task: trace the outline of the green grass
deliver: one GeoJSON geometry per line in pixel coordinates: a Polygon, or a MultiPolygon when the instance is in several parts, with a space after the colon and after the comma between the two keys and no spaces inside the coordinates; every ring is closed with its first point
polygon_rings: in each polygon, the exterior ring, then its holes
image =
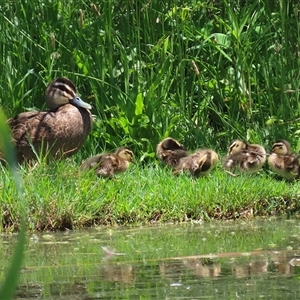
{"type": "Polygon", "coordinates": [[[255,143],[270,143],[279,138],[287,138],[299,151],[299,78],[300,58],[298,46],[300,41],[300,26],[296,1],[248,1],[181,1],[169,0],[164,2],[143,0],[139,1],[105,0],[93,5],[82,0],[72,0],[66,5],[64,1],[40,0],[21,0],[17,3],[12,1],[1,5],[0,15],[1,45],[0,103],[9,117],[27,109],[44,108],[44,90],[47,83],[57,76],[66,76],[74,81],[82,98],[92,104],[95,117],[94,129],[83,150],[86,155],[122,145],[130,145],[136,153],[152,158],[156,144],[164,137],[172,135],[192,150],[203,145],[216,147],[224,152],[230,141],[239,137],[255,143]]]}
{"type": "MultiPolygon", "coordinates": [[[[253,216],[291,214],[299,213],[300,207],[299,182],[289,182],[276,180],[273,175],[261,170],[260,174],[250,175],[245,174],[237,177],[228,176],[220,166],[207,177],[195,180],[187,175],[173,176],[170,169],[155,164],[144,166],[133,166],[126,172],[120,175],[113,180],[99,179],[92,173],[78,173],[78,166],[74,159],[63,161],[37,165],[33,168],[23,167],[20,171],[24,187],[22,197],[27,198],[26,211],[28,218],[27,226],[29,230],[49,230],[78,228],[95,225],[132,225],[147,224],[155,222],[180,222],[198,220],[252,218],[253,216]]],[[[5,212],[2,218],[3,230],[14,230],[18,228],[22,213],[22,206],[18,200],[13,179],[8,171],[3,170],[0,183],[1,189],[0,209],[5,212]]]]}

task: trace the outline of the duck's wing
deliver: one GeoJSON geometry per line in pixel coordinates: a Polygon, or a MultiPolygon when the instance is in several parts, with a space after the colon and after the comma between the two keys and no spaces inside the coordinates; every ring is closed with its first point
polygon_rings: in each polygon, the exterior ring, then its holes
{"type": "Polygon", "coordinates": [[[96,168],[96,174],[99,176],[103,177],[107,177],[111,178],[113,177],[115,172],[119,167],[119,160],[116,156],[111,154],[106,154],[108,155],[102,155],[100,160],[96,168]]]}
{"type": "Polygon", "coordinates": [[[246,152],[248,151],[241,151],[233,154],[227,155],[223,160],[223,167],[228,170],[228,169],[243,168],[244,163],[249,159],[249,154],[246,152]]]}
{"type": "Polygon", "coordinates": [[[180,149],[176,150],[168,150],[168,151],[165,155],[163,160],[164,162],[172,167],[177,167],[181,158],[185,157],[189,156],[188,155],[187,151],[180,149]]]}
{"type": "Polygon", "coordinates": [[[13,118],[9,119],[7,122],[12,132],[12,136],[15,142],[20,142],[23,146],[29,138],[31,140],[41,139],[45,137],[47,129],[48,130],[50,129],[45,126],[41,126],[42,121],[47,117],[48,112],[24,112],[19,114],[13,118]]]}
{"type": "Polygon", "coordinates": [[[297,174],[299,173],[300,157],[300,156],[291,155],[293,156],[288,156],[284,158],[284,165],[286,170],[293,173],[297,174]]]}

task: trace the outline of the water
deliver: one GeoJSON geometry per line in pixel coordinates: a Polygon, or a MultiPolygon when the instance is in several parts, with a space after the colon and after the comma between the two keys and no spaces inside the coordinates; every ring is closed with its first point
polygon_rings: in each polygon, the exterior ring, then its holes
{"type": "MultiPolygon", "coordinates": [[[[19,287],[15,299],[178,299],[300,299],[300,220],[279,220],[274,219],[242,222],[219,222],[196,224],[168,225],[133,228],[102,228],[80,231],[57,233],[29,234],[29,239],[24,266],[22,270],[19,287]]],[[[2,277],[10,257],[16,236],[4,236],[0,237],[1,265],[2,277]]]]}

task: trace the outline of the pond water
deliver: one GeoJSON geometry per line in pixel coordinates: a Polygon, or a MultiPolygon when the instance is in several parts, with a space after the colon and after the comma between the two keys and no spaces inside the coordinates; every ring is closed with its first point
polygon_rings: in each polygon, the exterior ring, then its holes
{"type": "MultiPolygon", "coordinates": [[[[148,227],[120,228],[96,228],[88,230],[37,234],[29,234],[24,265],[15,299],[154,299],[300,299],[300,220],[262,219],[244,222],[230,221],[174,225],[164,225],[148,227]]],[[[15,235],[2,235],[0,239],[1,263],[1,279],[8,264],[15,241],[15,235]]]]}

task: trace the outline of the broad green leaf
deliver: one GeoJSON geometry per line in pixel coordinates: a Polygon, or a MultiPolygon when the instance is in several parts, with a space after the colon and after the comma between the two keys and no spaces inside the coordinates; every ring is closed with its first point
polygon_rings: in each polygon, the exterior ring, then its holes
{"type": "Polygon", "coordinates": [[[139,93],[136,98],[135,105],[135,115],[139,115],[143,113],[144,105],[143,98],[143,94],[141,93],[139,93]]]}
{"type": "MultiPolygon", "coordinates": [[[[20,272],[24,256],[25,241],[26,239],[25,233],[26,229],[24,219],[21,219],[21,230],[19,233],[17,243],[15,247],[13,255],[11,259],[11,264],[6,273],[5,280],[2,285],[0,289],[0,299],[4,299],[8,300],[13,299],[14,294],[17,287],[20,272]]],[[[11,141],[9,128],[8,127],[4,113],[0,109],[0,143],[1,149],[7,162],[11,168],[14,175],[15,183],[17,187],[20,197],[21,193],[20,179],[19,181],[15,152],[11,141]]],[[[23,217],[25,211],[23,205],[23,217]]]]}

